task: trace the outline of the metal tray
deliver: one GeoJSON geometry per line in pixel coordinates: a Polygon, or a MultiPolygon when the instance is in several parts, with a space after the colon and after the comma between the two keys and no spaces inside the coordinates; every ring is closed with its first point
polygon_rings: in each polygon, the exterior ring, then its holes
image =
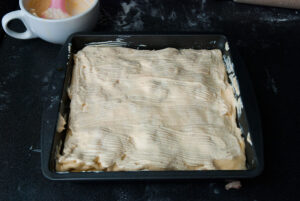
{"type": "MultiPolygon", "coordinates": [[[[250,178],[259,175],[263,169],[263,158],[262,135],[259,114],[254,94],[247,72],[234,47],[230,45],[226,37],[222,35],[107,35],[84,33],[80,33],[71,36],[62,48],[57,60],[58,69],[53,75],[49,85],[45,91],[45,100],[42,120],[41,139],[42,154],[41,155],[41,166],[43,174],[46,178],[53,180],[141,180],[148,179],[152,180],[157,179],[189,179],[212,178],[217,179],[250,178]],[[111,45],[123,46],[140,49],[160,49],[168,47],[172,47],[180,49],[184,48],[203,49],[221,49],[229,77],[236,79],[239,86],[239,90],[234,89],[236,98],[240,98],[242,102],[243,107],[236,109],[240,111],[237,120],[238,125],[242,130],[243,136],[245,140],[246,160],[247,170],[225,170],[185,171],[134,171],[112,172],[80,172],[60,173],[55,171],[55,154],[63,145],[65,133],[57,133],[56,128],[59,113],[68,117],[69,111],[69,105],[70,101],[67,94],[67,89],[71,80],[73,64],[73,54],[80,50],[87,44],[102,44],[108,43],[111,45]]],[[[229,79],[230,84],[233,79],[229,79]]]]}

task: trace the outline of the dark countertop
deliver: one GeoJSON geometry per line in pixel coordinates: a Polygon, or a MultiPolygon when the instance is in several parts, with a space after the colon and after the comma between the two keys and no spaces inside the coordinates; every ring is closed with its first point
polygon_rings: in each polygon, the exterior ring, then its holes
{"type": "MultiPolygon", "coordinates": [[[[297,163],[299,148],[300,120],[299,116],[300,88],[299,74],[300,65],[299,61],[300,49],[300,10],[294,10],[252,6],[236,4],[231,1],[205,0],[173,1],[169,0],[161,1],[155,0],[135,1],[114,1],[102,0],[101,17],[95,30],[99,32],[114,33],[118,32],[151,33],[188,33],[192,32],[205,33],[223,33],[231,40],[231,44],[237,46],[244,61],[251,77],[257,98],[262,120],[265,156],[265,169],[261,176],[254,179],[241,180],[243,187],[238,190],[225,191],[224,186],[227,181],[219,180],[176,181],[154,182],[107,182],[99,183],[53,182],[44,178],[40,169],[40,133],[42,108],[41,89],[48,84],[50,76],[55,70],[54,61],[60,49],[59,45],[50,44],[38,39],[24,41],[11,38],[4,34],[0,42],[0,194],[0,200],[26,200],[30,201],[39,200],[150,200],[230,200],[234,201],[295,200],[300,196],[298,188],[299,169],[297,163]]],[[[17,2],[0,1],[0,17],[6,12],[17,9],[17,2]]],[[[21,29],[20,23],[11,23],[14,28],[21,29]]]]}

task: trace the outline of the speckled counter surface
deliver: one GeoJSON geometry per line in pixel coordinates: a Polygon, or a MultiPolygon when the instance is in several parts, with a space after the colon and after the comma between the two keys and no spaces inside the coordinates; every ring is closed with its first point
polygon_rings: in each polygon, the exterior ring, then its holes
{"type": "MultiPolygon", "coordinates": [[[[174,1],[169,0],[161,1],[155,0],[133,1],[102,0],[101,17],[95,30],[99,32],[112,33],[122,32],[143,33],[223,33],[237,46],[249,72],[255,90],[262,119],[265,151],[265,169],[262,175],[255,179],[241,180],[243,187],[238,190],[225,191],[224,186],[227,181],[220,180],[216,181],[212,180],[157,182],[118,182],[94,183],[54,182],[44,178],[40,169],[40,134],[42,107],[42,101],[41,92],[43,87],[47,85],[52,74],[56,69],[54,61],[60,49],[59,45],[50,44],[38,39],[24,41],[11,38],[1,33],[0,50],[0,199],[4,201],[65,200],[164,200],[230,200],[234,201],[295,200],[299,197],[297,174],[299,174],[297,163],[299,149],[300,117],[299,119],[300,85],[299,77],[300,69],[299,57],[300,53],[300,11],[243,5],[234,3],[230,1],[206,0],[174,1]]],[[[17,2],[0,1],[0,17],[6,12],[17,9],[17,2]]],[[[14,29],[22,29],[19,23],[12,23],[14,29]]]]}

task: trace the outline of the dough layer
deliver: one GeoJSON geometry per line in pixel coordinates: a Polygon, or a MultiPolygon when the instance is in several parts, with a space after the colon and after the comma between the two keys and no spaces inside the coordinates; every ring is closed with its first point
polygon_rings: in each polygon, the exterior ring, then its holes
{"type": "Polygon", "coordinates": [[[245,158],[244,143],[241,132],[236,123],[236,102],[231,85],[229,85],[221,51],[217,50],[203,50],[166,48],[161,50],[138,50],[120,47],[109,47],[87,46],[74,56],[75,61],[69,95],[71,100],[67,134],[62,154],[57,156],[56,171],[124,171],[147,170],[238,170],[245,169],[245,158]]]}

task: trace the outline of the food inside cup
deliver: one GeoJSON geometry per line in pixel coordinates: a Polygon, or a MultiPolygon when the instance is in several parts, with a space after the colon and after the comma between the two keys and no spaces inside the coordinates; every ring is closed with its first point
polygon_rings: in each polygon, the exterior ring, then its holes
{"type": "Polygon", "coordinates": [[[31,14],[41,18],[50,19],[62,19],[70,17],[75,16],[84,12],[90,8],[94,2],[96,0],[65,0],[64,5],[62,8],[57,8],[54,3],[50,0],[29,0],[27,4],[25,6],[26,8],[31,14]]]}

